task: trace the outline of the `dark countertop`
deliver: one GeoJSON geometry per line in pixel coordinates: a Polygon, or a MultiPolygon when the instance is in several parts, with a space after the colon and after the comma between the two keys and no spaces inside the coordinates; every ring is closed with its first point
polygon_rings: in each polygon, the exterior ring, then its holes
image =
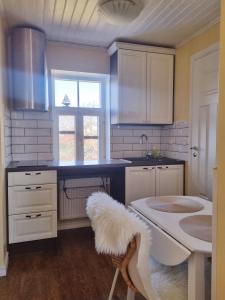
{"type": "Polygon", "coordinates": [[[180,164],[184,165],[185,163],[185,161],[181,160],[164,157],[160,157],[156,158],[150,157],[149,159],[137,158],[125,158],[125,160],[127,160],[131,161],[131,164],[127,166],[129,167],[138,166],[151,166],[168,165],[180,165],[180,164]]]}
{"type": "Polygon", "coordinates": [[[78,169],[87,169],[85,168],[91,169],[103,167],[103,168],[118,167],[125,167],[131,164],[131,162],[123,159],[112,159],[108,160],[88,161],[73,161],[69,162],[55,161],[20,161],[22,162],[16,161],[12,162],[7,166],[6,170],[7,172],[34,170],[58,170],[75,168],[78,169]]]}
{"type": "Polygon", "coordinates": [[[143,166],[166,165],[184,164],[185,162],[181,160],[178,160],[165,157],[160,157],[158,158],[149,158],[151,159],[137,158],[116,159],[93,161],[74,161],[70,162],[50,161],[16,161],[12,162],[7,166],[6,171],[9,172],[15,172],[33,170],[67,170],[74,169],[79,170],[92,169],[92,170],[100,168],[115,168],[122,167],[143,166]]]}

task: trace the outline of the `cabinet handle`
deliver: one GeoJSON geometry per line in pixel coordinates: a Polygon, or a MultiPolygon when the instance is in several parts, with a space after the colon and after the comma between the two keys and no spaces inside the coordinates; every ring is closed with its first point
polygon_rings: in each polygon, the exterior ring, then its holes
{"type": "Polygon", "coordinates": [[[157,167],[158,169],[162,169],[162,167],[157,167]]]}
{"type": "Polygon", "coordinates": [[[29,173],[31,172],[27,172],[24,174],[30,176],[41,175],[41,172],[29,173]]]}
{"type": "Polygon", "coordinates": [[[155,169],[155,167],[152,167],[152,169],[155,169]]]}
{"type": "Polygon", "coordinates": [[[42,214],[37,214],[35,215],[26,215],[26,218],[32,219],[30,218],[36,218],[41,217],[42,214]]]}
{"type": "Polygon", "coordinates": [[[33,187],[25,187],[26,190],[37,190],[42,188],[42,186],[37,186],[33,187]]]}
{"type": "Polygon", "coordinates": [[[148,170],[148,168],[146,167],[144,167],[143,170],[148,170]]]}

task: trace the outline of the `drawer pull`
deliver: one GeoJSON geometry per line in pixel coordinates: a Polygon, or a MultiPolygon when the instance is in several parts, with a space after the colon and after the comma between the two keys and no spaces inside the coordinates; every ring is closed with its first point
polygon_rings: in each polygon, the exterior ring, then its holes
{"type": "Polygon", "coordinates": [[[162,167],[157,167],[158,169],[162,169],[162,167]]]}
{"type": "Polygon", "coordinates": [[[143,170],[148,170],[148,168],[146,167],[144,167],[143,170]]]}
{"type": "Polygon", "coordinates": [[[26,190],[38,190],[42,189],[42,186],[37,186],[33,187],[25,187],[26,190]]]}
{"type": "Polygon", "coordinates": [[[25,175],[33,176],[37,175],[41,175],[41,172],[29,173],[31,172],[26,172],[25,175]]]}
{"type": "Polygon", "coordinates": [[[155,169],[155,167],[152,167],[152,169],[155,169]]]}
{"type": "Polygon", "coordinates": [[[41,214],[37,214],[35,215],[26,215],[26,218],[32,219],[30,218],[36,218],[41,217],[41,214]]]}

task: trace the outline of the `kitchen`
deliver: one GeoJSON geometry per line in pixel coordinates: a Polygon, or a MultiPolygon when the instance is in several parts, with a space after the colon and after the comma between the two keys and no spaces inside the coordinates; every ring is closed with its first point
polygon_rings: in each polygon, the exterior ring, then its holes
{"type": "MultiPolygon", "coordinates": [[[[179,33],[166,36],[163,30],[160,43],[153,37],[132,38],[134,42],[112,38],[118,28],[108,26],[109,32],[113,31],[111,35],[88,32],[86,37],[75,30],[75,37],[69,32],[63,31],[63,25],[57,33],[57,14],[62,14],[62,20],[70,11],[70,5],[63,1],[56,1],[54,8],[50,6],[49,1],[45,1],[46,8],[54,10],[52,22],[44,15],[44,22],[40,22],[39,15],[33,22],[26,13],[12,17],[9,10],[15,12],[10,3],[4,1],[4,10],[6,21],[2,20],[2,40],[6,31],[10,37],[9,46],[6,53],[10,53],[8,79],[9,88],[2,97],[7,98],[5,111],[2,111],[4,131],[4,141],[1,145],[4,156],[2,164],[6,167],[6,183],[2,183],[7,192],[5,203],[2,203],[3,221],[3,258],[9,250],[9,269],[12,254],[12,265],[17,259],[17,252],[26,251],[38,241],[52,240],[57,243],[57,235],[63,239],[70,234],[64,229],[72,229],[85,233],[86,228],[90,223],[85,210],[87,197],[94,191],[106,191],[115,199],[127,205],[134,200],[150,196],[189,195],[192,175],[196,181],[196,174],[190,173],[190,156],[196,155],[198,151],[194,149],[190,151],[192,134],[189,107],[190,60],[193,55],[219,42],[219,1],[215,1],[207,21],[211,26],[203,26],[205,18],[191,31],[187,26],[185,34],[179,33]],[[40,69],[48,80],[47,86],[43,80],[42,93],[47,93],[48,97],[40,96],[41,102],[31,101],[36,89],[13,70],[22,69],[32,74],[25,61],[40,69]],[[41,60],[37,63],[26,60],[28,48],[41,60]],[[38,41],[43,48],[36,46],[38,41]],[[25,27],[17,27],[26,23],[25,27]]],[[[204,194],[205,198],[212,199],[212,191],[208,187],[208,183],[211,179],[207,177],[200,182],[201,191],[194,191],[192,195],[204,194]]],[[[77,13],[87,10],[87,14],[95,8],[96,1],[84,3],[78,1],[77,13]]],[[[27,3],[26,7],[34,17],[36,7],[27,3]]],[[[150,11],[151,2],[143,11],[143,18],[150,11]]],[[[174,7],[167,8],[166,19],[172,12],[174,7]]],[[[2,65],[6,64],[6,57],[3,52],[2,65]]],[[[85,238],[76,233],[81,241],[85,238]]],[[[82,293],[81,299],[88,299],[82,293]]],[[[104,292],[106,298],[109,288],[104,292]]]]}

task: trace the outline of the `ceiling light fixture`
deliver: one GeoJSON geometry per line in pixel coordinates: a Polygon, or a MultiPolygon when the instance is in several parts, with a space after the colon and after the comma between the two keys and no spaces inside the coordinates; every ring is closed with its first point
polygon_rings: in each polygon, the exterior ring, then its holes
{"type": "Polygon", "coordinates": [[[108,23],[115,25],[123,25],[128,23],[132,21],[139,15],[142,10],[144,6],[142,1],[140,0],[100,0],[98,4],[100,14],[105,18],[108,23]]]}

